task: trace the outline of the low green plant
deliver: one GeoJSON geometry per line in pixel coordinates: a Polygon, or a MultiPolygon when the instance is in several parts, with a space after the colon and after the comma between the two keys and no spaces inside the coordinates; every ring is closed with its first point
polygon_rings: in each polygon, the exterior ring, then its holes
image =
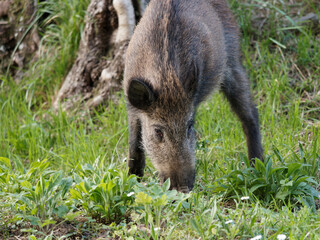
{"type": "Polygon", "coordinates": [[[30,222],[33,227],[37,227],[41,230],[48,230],[48,225],[57,223],[56,219],[65,215],[70,209],[64,202],[67,193],[68,193],[73,181],[71,177],[64,177],[63,171],[52,171],[49,167],[49,163],[46,159],[32,163],[29,170],[27,172],[21,165],[13,164],[17,167],[13,168],[9,159],[1,157],[0,160],[0,195],[6,198],[8,200],[0,204],[11,208],[11,210],[21,222],[25,221],[30,222]]]}
{"type": "MultiPolygon", "coordinates": [[[[135,201],[136,211],[140,214],[139,219],[143,219],[146,228],[150,230],[150,234],[153,239],[159,239],[160,237],[162,227],[165,222],[165,219],[163,215],[164,211],[168,211],[165,213],[168,215],[177,215],[181,210],[190,208],[187,200],[191,195],[178,192],[175,190],[169,190],[170,184],[170,179],[167,179],[162,186],[158,183],[152,182],[147,185],[144,185],[140,183],[134,187],[135,191],[135,201]]],[[[146,239],[147,235],[143,230],[140,234],[146,239]]]]}
{"type": "Polygon", "coordinates": [[[120,222],[126,215],[127,211],[134,202],[134,197],[128,194],[133,191],[133,186],[137,184],[137,178],[133,175],[129,176],[127,171],[123,171],[110,167],[102,175],[102,171],[96,170],[91,164],[86,164],[86,166],[81,167],[89,174],[85,177],[75,174],[75,180],[77,184],[70,190],[71,198],[75,203],[79,205],[91,216],[103,222],[109,223],[112,222],[120,222]]]}
{"type": "Polygon", "coordinates": [[[279,166],[273,166],[272,156],[268,156],[264,162],[258,159],[255,159],[254,167],[250,165],[250,161],[245,157],[243,157],[243,162],[245,166],[231,171],[230,173],[223,177],[216,180],[214,190],[216,192],[223,192],[228,196],[234,198],[239,198],[243,196],[248,196],[252,199],[259,200],[263,205],[267,206],[273,203],[277,206],[281,206],[286,203],[290,202],[294,205],[298,203],[306,205],[314,210],[316,210],[315,199],[320,199],[320,194],[315,187],[318,184],[312,176],[307,175],[307,168],[311,167],[311,165],[298,162],[293,162],[285,163],[283,158],[277,150],[275,150],[275,155],[279,158],[280,162],[279,166]]]}
{"type": "Polygon", "coordinates": [[[27,213],[26,210],[30,211],[31,215],[35,216],[40,219],[49,219],[55,215],[61,217],[65,215],[70,209],[64,204],[62,202],[69,190],[73,182],[72,178],[68,177],[64,178],[62,171],[58,171],[58,172],[51,174],[48,179],[42,175],[39,176],[39,179],[35,186],[31,185],[33,184],[26,180],[21,183],[23,191],[18,197],[18,198],[23,204],[18,207],[23,213],[27,213]]]}

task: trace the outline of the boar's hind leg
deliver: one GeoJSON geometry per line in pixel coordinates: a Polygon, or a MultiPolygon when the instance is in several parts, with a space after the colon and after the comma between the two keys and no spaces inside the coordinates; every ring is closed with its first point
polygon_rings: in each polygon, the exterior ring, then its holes
{"type": "Polygon", "coordinates": [[[253,102],[250,91],[250,85],[244,70],[242,66],[238,66],[230,70],[228,75],[224,81],[221,87],[222,90],[229,102],[233,110],[237,115],[241,121],[243,129],[245,133],[247,142],[248,150],[248,156],[250,160],[254,158],[258,158],[263,161],[263,150],[261,144],[261,140],[259,128],[259,122],[258,111],[253,102]]]}
{"type": "Polygon", "coordinates": [[[142,177],[144,173],[145,161],[145,156],[141,141],[141,125],[139,119],[137,119],[134,115],[129,113],[129,157],[128,162],[129,172],[130,174],[134,174],[140,177],[142,177]]]}

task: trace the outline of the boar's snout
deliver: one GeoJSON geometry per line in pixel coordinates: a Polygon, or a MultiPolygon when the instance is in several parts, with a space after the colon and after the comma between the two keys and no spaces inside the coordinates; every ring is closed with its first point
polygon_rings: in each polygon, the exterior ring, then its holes
{"type": "Polygon", "coordinates": [[[170,174],[160,174],[161,183],[162,183],[168,179],[169,177],[170,179],[170,190],[176,190],[180,192],[187,193],[188,193],[193,189],[195,178],[195,170],[191,170],[191,171],[179,173],[173,172],[170,174]]]}

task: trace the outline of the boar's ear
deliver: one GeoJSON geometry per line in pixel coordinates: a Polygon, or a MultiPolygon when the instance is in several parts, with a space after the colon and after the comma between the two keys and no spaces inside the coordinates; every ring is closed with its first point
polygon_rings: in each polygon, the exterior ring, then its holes
{"type": "Polygon", "coordinates": [[[197,87],[197,84],[199,76],[198,70],[197,66],[195,62],[193,62],[192,66],[189,68],[194,70],[193,71],[192,70],[185,79],[184,83],[183,84],[185,90],[187,94],[191,97],[194,95],[197,87]]]}
{"type": "Polygon", "coordinates": [[[146,110],[153,103],[155,99],[155,95],[152,89],[147,83],[142,80],[134,79],[132,79],[129,85],[128,94],[128,98],[130,103],[135,107],[142,110],[146,110]]]}

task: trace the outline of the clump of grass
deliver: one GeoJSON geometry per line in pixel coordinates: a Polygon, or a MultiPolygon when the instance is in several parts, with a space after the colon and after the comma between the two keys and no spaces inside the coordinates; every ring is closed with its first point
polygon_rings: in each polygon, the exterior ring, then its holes
{"type": "Polygon", "coordinates": [[[72,177],[64,177],[62,171],[52,171],[49,167],[49,162],[45,160],[32,163],[29,169],[25,169],[19,162],[12,167],[10,159],[0,157],[0,195],[8,200],[4,202],[0,202],[0,207],[9,207],[11,211],[11,214],[15,213],[15,217],[20,223],[25,222],[29,222],[35,228],[42,231],[48,231],[48,226],[57,223],[56,219],[63,216],[69,212],[69,207],[65,204],[66,196],[73,182],[72,177]]]}
{"type": "Polygon", "coordinates": [[[277,150],[275,150],[275,155],[280,160],[280,164],[277,166],[273,166],[273,161],[271,156],[268,156],[264,162],[255,158],[254,167],[252,167],[247,157],[243,157],[245,167],[239,168],[230,172],[230,173],[220,179],[216,180],[217,187],[214,188],[214,192],[224,192],[229,197],[238,199],[244,196],[248,196],[252,199],[256,199],[260,203],[265,206],[276,206],[280,207],[289,203],[295,206],[299,203],[305,205],[316,211],[315,199],[320,199],[320,194],[316,189],[318,183],[314,177],[308,175],[308,169],[314,169],[317,165],[314,166],[295,161],[287,163],[285,163],[283,158],[277,150]]]}
{"type": "Polygon", "coordinates": [[[78,49],[84,22],[85,11],[90,1],[86,0],[82,1],[70,0],[66,1],[60,0],[58,1],[51,0],[38,3],[38,9],[36,19],[39,23],[42,30],[40,46],[37,55],[38,58],[36,62],[32,61],[23,75],[26,75],[17,87],[24,95],[29,107],[36,105],[40,106],[47,103],[51,104],[51,98],[47,97],[54,95],[71,66],[77,54],[78,49]],[[37,20],[41,19],[41,23],[37,20]]]}
{"type": "Polygon", "coordinates": [[[128,176],[128,172],[120,171],[111,166],[102,173],[89,164],[85,164],[87,165],[82,167],[83,171],[81,175],[84,176],[75,175],[76,185],[70,190],[71,198],[77,205],[84,209],[87,214],[99,220],[99,222],[109,223],[114,222],[118,223],[126,217],[127,211],[130,208],[134,201],[134,197],[128,193],[133,192],[133,186],[137,184],[137,178],[133,175],[128,176]]]}

